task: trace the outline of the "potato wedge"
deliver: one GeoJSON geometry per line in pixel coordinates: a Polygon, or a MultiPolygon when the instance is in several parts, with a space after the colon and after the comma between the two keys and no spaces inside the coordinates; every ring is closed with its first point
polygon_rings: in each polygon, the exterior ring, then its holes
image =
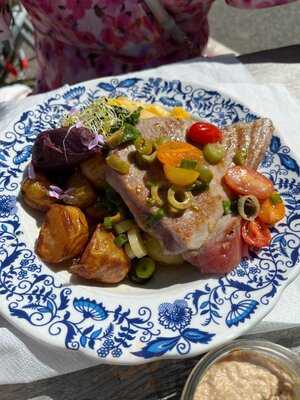
{"type": "Polygon", "coordinates": [[[67,193],[70,193],[64,195],[63,200],[64,203],[70,205],[84,209],[84,208],[88,207],[93,204],[96,200],[97,196],[93,188],[90,183],[83,174],[77,171],[70,177],[67,183],[67,193]]]}
{"type": "Polygon", "coordinates": [[[104,158],[100,155],[97,155],[92,157],[80,164],[80,168],[83,175],[92,183],[94,187],[100,189],[104,187],[105,187],[106,183],[105,178],[105,171],[106,163],[104,158]]]}
{"type": "Polygon", "coordinates": [[[55,203],[57,200],[49,196],[48,191],[50,183],[44,175],[40,174],[36,174],[36,177],[33,179],[27,178],[22,182],[21,187],[21,192],[24,202],[30,207],[37,210],[42,211],[47,211],[51,205],[55,203]]]}
{"type": "Polygon", "coordinates": [[[51,263],[56,263],[73,258],[81,254],[88,240],[88,226],[86,218],[82,211],[78,207],[59,205],[54,205],[50,207],[40,231],[36,246],[36,252],[43,261],[51,263]]]}
{"type": "Polygon", "coordinates": [[[130,268],[130,261],[123,249],[116,246],[113,233],[107,231],[102,228],[100,224],[99,224],[94,232],[92,237],[80,259],[78,264],[71,267],[71,272],[86,279],[93,280],[104,283],[117,283],[123,280],[126,276],[130,268]]]}

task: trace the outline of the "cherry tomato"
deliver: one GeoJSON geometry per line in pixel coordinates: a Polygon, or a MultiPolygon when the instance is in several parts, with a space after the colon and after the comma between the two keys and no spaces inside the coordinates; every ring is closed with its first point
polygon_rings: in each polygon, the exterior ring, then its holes
{"type": "Polygon", "coordinates": [[[268,198],[262,202],[259,215],[258,217],[262,222],[266,224],[273,225],[285,217],[285,207],[283,202],[280,202],[276,204],[273,204],[270,198],[268,198]]]}
{"type": "Polygon", "coordinates": [[[197,122],[190,126],[188,130],[187,135],[187,139],[188,139],[198,144],[204,145],[210,143],[214,143],[222,140],[223,136],[223,135],[220,129],[216,126],[212,124],[204,122],[197,122]]]}
{"type": "Polygon", "coordinates": [[[229,169],[225,175],[224,180],[227,186],[235,192],[242,195],[255,195],[258,199],[263,200],[271,196],[274,191],[274,187],[272,182],[267,178],[258,172],[250,168],[240,166],[236,166],[229,169]]]}
{"type": "Polygon", "coordinates": [[[249,246],[257,248],[261,248],[269,245],[271,240],[271,234],[270,230],[267,225],[262,223],[256,219],[257,220],[251,221],[242,221],[242,229],[241,231],[243,239],[249,246]]]}
{"type": "Polygon", "coordinates": [[[174,166],[179,167],[183,159],[190,160],[195,160],[200,162],[204,160],[203,159],[202,151],[198,148],[188,143],[176,141],[170,141],[160,145],[157,150],[157,157],[161,163],[170,166],[174,166]]]}

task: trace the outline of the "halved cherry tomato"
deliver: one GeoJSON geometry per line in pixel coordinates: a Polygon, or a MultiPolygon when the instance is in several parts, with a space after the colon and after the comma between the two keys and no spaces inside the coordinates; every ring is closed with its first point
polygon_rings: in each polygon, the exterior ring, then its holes
{"type": "Polygon", "coordinates": [[[223,136],[223,135],[220,129],[216,126],[212,124],[204,122],[197,122],[190,126],[188,130],[187,135],[187,139],[198,144],[204,145],[210,143],[214,143],[222,140],[223,136]]]}
{"type": "Polygon", "coordinates": [[[251,221],[242,221],[242,229],[241,231],[243,239],[249,246],[257,248],[261,248],[269,245],[271,240],[271,233],[269,227],[257,220],[251,221]]]}
{"type": "Polygon", "coordinates": [[[157,157],[161,163],[171,166],[180,166],[182,160],[184,159],[191,160],[195,160],[200,162],[203,161],[203,156],[201,150],[194,146],[190,144],[184,142],[174,141],[170,141],[160,145],[157,150],[157,157]]]}
{"type": "Polygon", "coordinates": [[[262,202],[259,215],[258,217],[262,222],[266,224],[273,225],[285,217],[285,207],[283,202],[280,202],[276,204],[273,204],[270,198],[268,198],[262,202]]]}
{"type": "Polygon", "coordinates": [[[188,186],[192,184],[196,181],[199,176],[199,171],[184,168],[180,168],[172,166],[166,165],[166,163],[163,167],[166,178],[174,185],[182,187],[183,186],[188,186]]]}
{"type": "Polygon", "coordinates": [[[256,196],[258,199],[263,200],[269,197],[274,191],[274,187],[272,182],[267,178],[258,172],[250,168],[240,166],[236,166],[229,169],[225,175],[224,178],[225,183],[235,192],[242,195],[246,195],[250,194],[256,196]]]}

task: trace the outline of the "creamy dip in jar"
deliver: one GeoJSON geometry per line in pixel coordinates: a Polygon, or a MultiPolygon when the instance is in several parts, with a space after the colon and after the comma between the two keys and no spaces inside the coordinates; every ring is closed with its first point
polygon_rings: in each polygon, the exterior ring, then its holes
{"type": "Polygon", "coordinates": [[[299,373],[300,369],[299,358],[288,350],[272,343],[260,341],[255,341],[239,340],[205,356],[197,365],[193,371],[187,383],[182,396],[182,400],[279,400],[299,400],[299,373]]]}

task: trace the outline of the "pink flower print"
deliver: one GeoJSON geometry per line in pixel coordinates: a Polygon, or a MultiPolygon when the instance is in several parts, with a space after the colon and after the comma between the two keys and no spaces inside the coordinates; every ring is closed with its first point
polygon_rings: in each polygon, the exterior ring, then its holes
{"type": "Polygon", "coordinates": [[[75,19],[81,19],[85,14],[86,10],[91,8],[92,2],[92,0],[67,0],[66,3],[66,8],[67,8],[71,11],[74,18],[75,19]]]}
{"type": "Polygon", "coordinates": [[[51,2],[52,4],[52,0],[40,0],[39,3],[39,8],[47,14],[51,14],[53,12],[53,8],[51,2]]]}
{"type": "Polygon", "coordinates": [[[96,44],[97,41],[95,35],[94,37],[93,33],[85,31],[75,31],[74,33],[79,41],[87,45],[96,44]]]}

